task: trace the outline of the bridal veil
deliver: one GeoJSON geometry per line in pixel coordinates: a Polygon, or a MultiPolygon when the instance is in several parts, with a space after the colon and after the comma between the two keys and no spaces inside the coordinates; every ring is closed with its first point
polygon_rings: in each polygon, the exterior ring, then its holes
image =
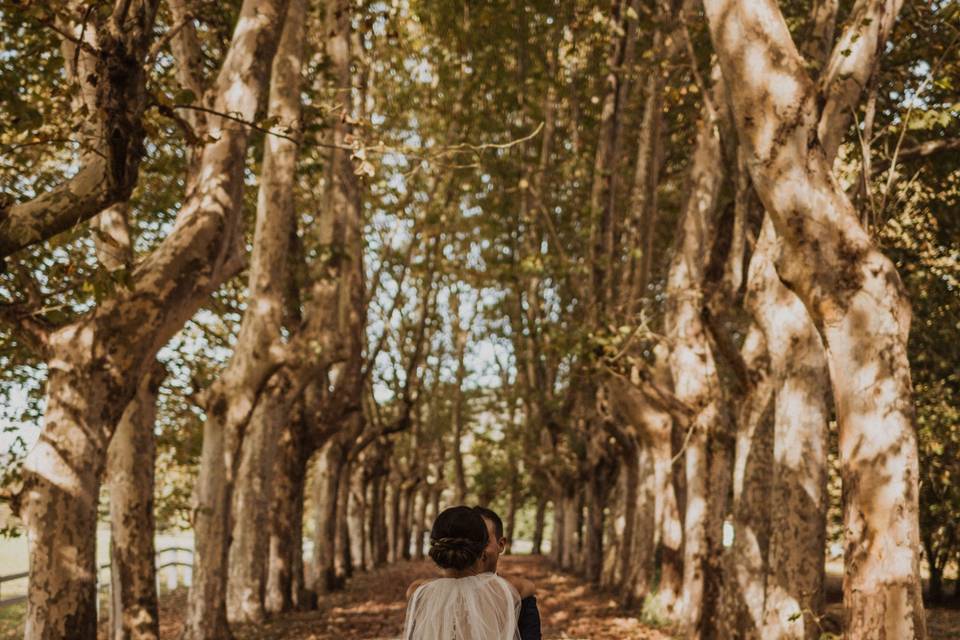
{"type": "Polygon", "coordinates": [[[443,578],[434,580],[423,585],[416,590],[408,602],[403,640],[520,640],[517,625],[520,606],[520,596],[506,580],[492,573],[484,573],[479,575],[461,578],[443,578]]]}

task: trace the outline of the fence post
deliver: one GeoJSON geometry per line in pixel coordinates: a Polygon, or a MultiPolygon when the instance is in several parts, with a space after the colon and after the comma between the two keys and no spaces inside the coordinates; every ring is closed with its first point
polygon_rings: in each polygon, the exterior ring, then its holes
{"type": "Polygon", "coordinates": [[[192,586],[192,567],[193,563],[192,552],[189,557],[186,552],[177,551],[179,558],[179,554],[183,553],[185,561],[184,564],[184,585],[188,588],[192,586]]]}

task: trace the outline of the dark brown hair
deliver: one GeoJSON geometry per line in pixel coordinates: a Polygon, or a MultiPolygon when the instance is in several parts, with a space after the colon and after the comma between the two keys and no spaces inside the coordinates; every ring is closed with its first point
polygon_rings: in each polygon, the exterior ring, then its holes
{"type": "Polygon", "coordinates": [[[442,568],[460,570],[468,568],[480,558],[489,541],[489,536],[486,525],[481,515],[471,508],[463,505],[446,509],[436,518],[431,531],[431,543],[429,554],[436,564],[442,568]]]}

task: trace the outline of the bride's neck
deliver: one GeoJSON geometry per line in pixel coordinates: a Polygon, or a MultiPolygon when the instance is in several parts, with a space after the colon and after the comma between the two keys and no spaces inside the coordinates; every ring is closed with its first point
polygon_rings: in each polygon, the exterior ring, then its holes
{"type": "Polygon", "coordinates": [[[481,569],[475,566],[460,570],[456,569],[443,569],[443,576],[446,578],[463,578],[477,575],[481,573],[481,569]]]}

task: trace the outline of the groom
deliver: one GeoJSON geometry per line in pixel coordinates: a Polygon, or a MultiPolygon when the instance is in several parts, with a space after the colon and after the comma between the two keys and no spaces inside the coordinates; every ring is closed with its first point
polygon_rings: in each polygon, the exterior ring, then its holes
{"type": "MultiPolygon", "coordinates": [[[[493,573],[497,572],[499,557],[505,550],[507,541],[504,535],[503,522],[497,513],[490,509],[477,505],[473,510],[481,516],[487,525],[489,542],[486,551],[486,560],[485,571],[493,573]]],[[[518,622],[518,629],[522,640],[541,640],[541,628],[539,612],[535,595],[531,595],[522,599],[518,622]]],[[[533,594],[534,588],[531,582],[521,578],[530,587],[524,590],[533,594]]]]}

